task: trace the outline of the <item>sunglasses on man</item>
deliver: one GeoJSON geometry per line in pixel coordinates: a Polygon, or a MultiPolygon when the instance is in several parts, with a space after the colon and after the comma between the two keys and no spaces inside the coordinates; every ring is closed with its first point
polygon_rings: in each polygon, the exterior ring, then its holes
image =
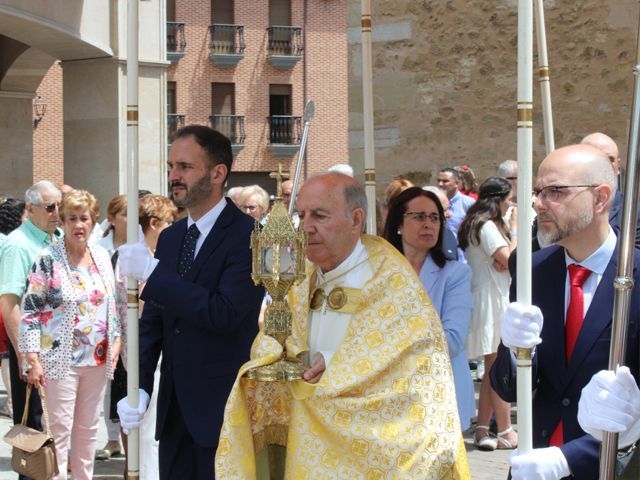
{"type": "Polygon", "coordinates": [[[56,202],[52,202],[54,203],[39,205],[48,213],[53,213],[56,208],[59,208],[59,204],[56,202]]]}

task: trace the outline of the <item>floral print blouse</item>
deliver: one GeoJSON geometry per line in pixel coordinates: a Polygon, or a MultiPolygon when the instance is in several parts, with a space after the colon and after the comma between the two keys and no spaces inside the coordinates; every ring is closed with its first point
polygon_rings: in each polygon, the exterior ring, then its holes
{"type": "Polygon", "coordinates": [[[43,250],[36,258],[28,278],[28,285],[22,304],[22,317],[20,327],[19,348],[20,352],[38,352],[47,379],[61,379],[67,376],[70,367],[96,366],[107,363],[107,378],[112,378],[111,348],[116,337],[121,336],[121,321],[116,304],[114,277],[109,255],[105,249],[97,245],[89,245],[89,249],[93,260],[91,267],[77,269],[69,265],[63,239],[43,250]]]}

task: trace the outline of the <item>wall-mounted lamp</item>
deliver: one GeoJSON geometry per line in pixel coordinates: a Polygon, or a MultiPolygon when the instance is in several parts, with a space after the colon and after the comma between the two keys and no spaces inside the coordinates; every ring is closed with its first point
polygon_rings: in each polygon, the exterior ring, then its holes
{"type": "Polygon", "coordinates": [[[46,112],[46,107],[47,107],[46,103],[43,98],[38,94],[33,101],[33,112],[34,116],[33,121],[34,128],[36,128],[44,116],[46,112]]]}

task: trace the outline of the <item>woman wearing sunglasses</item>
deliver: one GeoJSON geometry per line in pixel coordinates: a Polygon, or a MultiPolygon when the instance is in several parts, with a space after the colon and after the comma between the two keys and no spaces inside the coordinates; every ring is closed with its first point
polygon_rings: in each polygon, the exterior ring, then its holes
{"type": "Polygon", "coordinates": [[[444,210],[436,194],[417,187],[410,187],[399,194],[390,203],[383,236],[401,252],[405,255],[419,276],[441,319],[448,347],[455,385],[458,408],[462,430],[469,428],[471,419],[475,413],[474,391],[465,348],[469,326],[469,321],[473,305],[471,295],[471,272],[468,266],[446,258],[442,246],[443,230],[446,228],[444,210]]]}

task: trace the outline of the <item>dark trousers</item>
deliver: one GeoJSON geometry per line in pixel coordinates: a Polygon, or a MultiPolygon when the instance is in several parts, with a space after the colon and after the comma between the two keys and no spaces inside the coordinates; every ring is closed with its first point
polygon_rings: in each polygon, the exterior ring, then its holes
{"type": "Polygon", "coordinates": [[[159,466],[160,480],[173,480],[177,479],[190,480],[215,480],[215,459],[216,447],[203,447],[195,443],[184,422],[175,394],[173,393],[165,423],[159,442],[159,466]]]}
{"type": "MultiPolygon", "coordinates": [[[[9,341],[10,365],[10,373],[11,393],[13,405],[13,420],[15,425],[21,423],[25,405],[26,395],[27,383],[21,380],[20,373],[22,366],[18,365],[18,362],[16,354],[11,343],[9,341]]],[[[29,407],[27,419],[27,426],[42,431],[42,408],[40,398],[37,389],[32,389],[30,397],[29,407]]],[[[22,480],[29,478],[21,475],[18,477],[22,480]]]]}

